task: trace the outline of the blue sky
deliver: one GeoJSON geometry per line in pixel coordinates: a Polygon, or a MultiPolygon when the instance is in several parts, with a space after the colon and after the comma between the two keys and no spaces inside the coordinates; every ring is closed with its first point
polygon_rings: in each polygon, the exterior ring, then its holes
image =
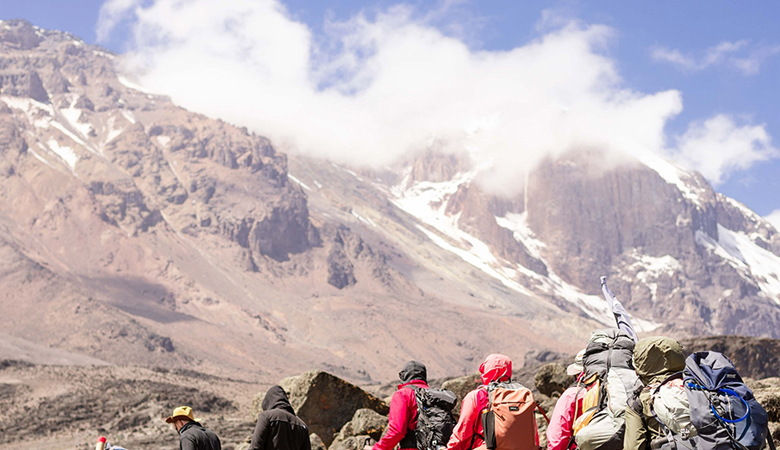
{"type": "MultiPolygon", "coordinates": [[[[780,38],[775,21],[780,15],[780,3],[772,1],[752,3],[750,8],[732,1],[688,2],[666,1],[642,2],[588,1],[561,1],[557,2],[480,0],[438,3],[411,0],[405,3],[415,6],[415,15],[430,15],[428,22],[446,34],[462,40],[474,50],[510,50],[539,37],[542,16],[552,11],[557,21],[563,18],[575,19],[587,24],[608,25],[616,35],[602,52],[614,61],[626,86],[646,94],[674,89],[681,91],[684,107],[681,113],[666,123],[668,135],[682,135],[692,121],[701,121],[718,114],[728,114],[746,123],[762,126],[773,138],[772,147],[780,147],[780,38]],[[725,41],[736,48],[708,61],[707,54],[725,41]],[[743,63],[749,59],[755,64],[747,69],[743,63]]],[[[49,0],[0,0],[0,19],[24,18],[39,26],[69,31],[92,43],[96,41],[95,28],[102,0],[72,0],[68,2],[49,0]]],[[[749,169],[730,172],[717,190],[742,201],[760,214],[767,215],[780,207],[780,159],[753,164],[749,169]]],[[[344,21],[362,11],[369,17],[399,3],[395,1],[317,0],[285,0],[285,4],[293,18],[306,24],[316,36],[325,32],[325,20],[344,21]]],[[[120,25],[103,45],[122,53],[127,37],[127,25],[120,25]]]]}

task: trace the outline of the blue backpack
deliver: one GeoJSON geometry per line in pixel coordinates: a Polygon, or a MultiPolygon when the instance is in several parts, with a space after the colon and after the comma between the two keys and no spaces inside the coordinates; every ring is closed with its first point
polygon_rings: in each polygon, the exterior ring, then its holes
{"type": "Polygon", "coordinates": [[[767,442],[771,450],[776,450],[768,429],[768,414],[755,398],[751,390],[747,387],[731,362],[726,356],[717,352],[705,351],[692,354],[686,360],[686,367],[682,377],[690,406],[690,420],[697,432],[695,447],[700,450],[761,450],[767,442]]]}

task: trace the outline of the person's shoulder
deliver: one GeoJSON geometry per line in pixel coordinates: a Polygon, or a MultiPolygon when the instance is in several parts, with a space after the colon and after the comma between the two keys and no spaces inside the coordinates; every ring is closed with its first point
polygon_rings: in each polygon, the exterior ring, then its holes
{"type": "Polygon", "coordinates": [[[465,402],[466,398],[470,400],[476,402],[486,402],[488,399],[488,393],[487,386],[483,385],[469,392],[464,399],[465,402]]]}

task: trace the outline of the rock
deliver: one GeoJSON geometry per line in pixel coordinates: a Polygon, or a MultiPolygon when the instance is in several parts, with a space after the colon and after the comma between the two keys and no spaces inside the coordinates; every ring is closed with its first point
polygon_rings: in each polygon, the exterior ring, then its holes
{"type": "Polygon", "coordinates": [[[324,444],[318,435],[314,433],[311,433],[309,437],[310,438],[311,450],[326,450],[326,448],[324,444]]]}
{"type": "Polygon", "coordinates": [[[573,361],[573,357],[567,354],[544,349],[536,349],[529,351],[525,354],[523,368],[530,368],[535,369],[541,365],[556,362],[566,365],[573,361]]]}
{"type": "Polygon", "coordinates": [[[539,440],[539,448],[543,449],[547,448],[548,443],[546,433],[548,427],[548,423],[541,414],[535,412],[535,417],[537,425],[539,440]]]}
{"type": "Polygon", "coordinates": [[[370,409],[359,409],[354,415],[351,421],[343,426],[337,438],[344,438],[362,435],[369,435],[372,439],[377,440],[381,437],[388,425],[388,417],[380,414],[370,409]]]}
{"type": "Polygon", "coordinates": [[[780,423],[772,422],[771,421],[768,425],[769,429],[774,441],[777,442],[780,440],[780,423]]]}
{"type": "Polygon", "coordinates": [[[306,422],[312,432],[317,434],[326,446],[330,446],[333,441],[337,431],[350,421],[359,409],[369,409],[384,415],[388,414],[389,408],[383,401],[369,394],[360,388],[349,383],[331,374],[317,370],[312,370],[301,375],[282,380],[280,384],[288,394],[292,406],[299,417],[306,422]]]}
{"type": "Polygon", "coordinates": [[[767,413],[770,422],[780,422],[780,378],[768,378],[756,381],[754,380],[747,380],[746,383],[752,390],[757,401],[763,406],[767,413]]]}
{"type": "Polygon", "coordinates": [[[446,381],[442,385],[442,389],[450,390],[455,394],[458,399],[458,401],[453,411],[454,416],[459,416],[462,400],[468,393],[482,385],[482,382],[479,374],[474,374],[446,381]]]}
{"type": "Polygon", "coordinates": [[[8,72],[0,73],[0,94],[21,97],[30,97],[42,103],[49,103],[49,97],[44,87],[41,79],[38,73],[34,71],[8,72]]]}
{"type": "Polygon", "coordinates": [[[679,340],[687,354],[707,350],[720,352],[726,355],[734,364],[740,374],[744,378],[761,379],[771,377],[780,377],[780,340],[765,338],[758,338],[739,336],[709,336],[679,340]]]}
{"type": "Polygon", "coordinates": [[[328,450],[362,450],[366,443],[366,440],[369,440],[369,445],[373,445],[375,442],[371,440],[369,436],[365,435],[359,436],[352,436],[347,438],[343,440],[335,440],[328,450]]]}
{"type": "Polygon", "coordinates": [[[555,394],[559,395],[575,381],[574,377],[568,375],[564,366],[558,363],[551,363],[543,366],[538,370],[534,378],[534,383],[538,391],[543,394],[551,397],[555,394]]]}

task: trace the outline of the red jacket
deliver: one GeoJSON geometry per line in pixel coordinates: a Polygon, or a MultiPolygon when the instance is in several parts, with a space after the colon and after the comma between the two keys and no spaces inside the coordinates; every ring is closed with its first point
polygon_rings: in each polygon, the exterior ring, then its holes
{"type": "Polygon", "coordinates": [[[390,403],[389,418],[389,425],[386,433],[373,448],[373,450],[391,450],[400,443],[409,430],[413,430],[416,426],[418,416],[416,399],[414,390],[406,386],[413,385],[428,389],[427,383],[421,380],[412,380],[411,382],[404,384],[398,386],[398,390],[393,395],[390,403]]]}
{"type": "MultiPolygon", "coordinates": [[[[467,394],[462,403],[460,415],[447,446],[447,450],[468,450],[481,446],[485,441],[477,435],[483,435],[481,412],[488,407],[488,397],[487,390],[483,386],[467,394]]],[[[512,374],[512,362],[507,356],[496,354],[490,354],[479,368],[483,385],[487,385],[493,381],[510,381],[512,374]]]]}
{"type": "MultiPolygon", "coordinates": [[[[484,440],[479,436],[484,435],[480,413],[488,407],[489,400],[486,387],[491,381],[506,382],[511,381],[512,371],[512,362],[508,357],[498,354],[490,354],[479,367],[483,386],[467,394],[462,403],[459,420],[454,429],[447,446],[447,450],[468,450],[483,446],[484,440]]],[[[538,431],[535,437],[538,446],[538,431]]]]}
{"type": "Polygon", "coordinates": [[[548,441],[548,450],[566,450],[570,442],[573,432],[573,424],[575,419],[575,411],[579,402],[579,412],[582,413],[582,398],[587,390],[583,387],[572,386],[565,390],[558,400],[548,426],[546,433],[548,441]]]}

